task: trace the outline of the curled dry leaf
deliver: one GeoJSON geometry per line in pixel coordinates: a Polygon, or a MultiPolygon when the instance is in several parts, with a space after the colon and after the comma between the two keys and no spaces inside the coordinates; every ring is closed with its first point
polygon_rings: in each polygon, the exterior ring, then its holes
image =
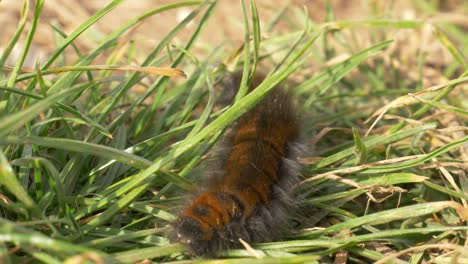
{"type": "Polygon", "coordinates": [[[422,98],[424,100],[431,100],[437,95],[439,90],[443,89],[449,86],[460,84],[468,81],[468,77],[464,77],[456,79],[439,85],[433,86],[421,91],[398,97],[389,103],[380,108],[371,115],[364,123],[368,123],[372,119],[376,117],[375,121],[372,124],[364,136],[367,136],[376,124],[381,120],[385,113],[392,109],[413,104],[420,103],[422,98]]]}
{"type": "MultiPolygon", "coordinates": [[[[90,65],[86,66],[69,66],[56,68],[40,72],[42,75],[57,73],[73,71],[111,70],[114,71],[131,71],[154,75],[161,75],[171,77],[182,77],[187,78],[186,74],[181,70],[177,68],[163,67],[150,67],[128,66],[102,65],[90,65]]],[[[19,71],[22,73],[31,73],[35,71],[35,70],[28,68],[24,68],[19,71]]],[[[13,70],[13,67],[7,66],[2,66],[1,70],[9,71],[13,70]]]]}

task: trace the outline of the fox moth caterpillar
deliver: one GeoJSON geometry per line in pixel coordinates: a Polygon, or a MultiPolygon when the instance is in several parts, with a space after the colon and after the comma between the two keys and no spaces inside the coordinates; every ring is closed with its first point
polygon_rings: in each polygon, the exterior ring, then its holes
{"type": "MultiPolygon", "coordinates": [[[[173,224],[169,237],[171,241],[185,244],[190,254],[200,256],[211,256],[224,249],[239,245],[239,238],[250,243],[271,241],[278,238],[288,230],[289,224],[296,208],[292,191],[293,186],[300,180],[300,167],[296,159],[303,153],[303,148],[299,141],[299,119],[289,93],[280,87],[276,88],[256,106],[233,124],[214,154],[216,162],[207,166],[210,171],[192,198],[184,207],[173,224]]],[[[257,74],[251,83],[250,89],[254,89],[264,78],[257,74]]],[[[231,81],[231,85],[239,86],[241,77],[235,74],[231,81]]]]}

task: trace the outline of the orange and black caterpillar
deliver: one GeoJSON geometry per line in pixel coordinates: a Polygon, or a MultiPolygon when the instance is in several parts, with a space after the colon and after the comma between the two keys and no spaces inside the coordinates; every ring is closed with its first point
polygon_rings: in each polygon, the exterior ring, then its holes
{"type": "MultiPolygon", "coordinates": [[[[219,251],[239,244],[239,239],[252,243],[270,241],[277,238],[287,230],[295,208],[292,192],[293,186],[298,182],[300,173],[297,158],[302,152],[298,139],[299,135],[299,121],[288,93],[277,86],[265,99],[236,122],[228,133],[215,154],[216,164],[210,164],[208,176],[192,199],[180,213],[174,223],[170,236],[171,242],[179,242],[185,244],[191,254],[204,256],[215,255],[219,251]]],[[[257,76],[250,88],[255,88],[262,78],[257,76]]],[[[233,84],[238,87],[240,76],[232,78],[233,84]]]]}

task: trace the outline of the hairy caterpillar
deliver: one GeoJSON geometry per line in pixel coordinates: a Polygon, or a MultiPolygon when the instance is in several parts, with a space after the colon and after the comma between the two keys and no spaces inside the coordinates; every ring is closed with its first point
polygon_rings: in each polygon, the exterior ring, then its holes
{"type": "MultiPolygon", "coordinates": [[[[298,141],[299,133],[299,121],[289,94],[277,86],[265,99],[236,122],[227,134],[215,154],[216,164],[209,164],[210,171],[191,201],[185,206],[172,226],[170,237],[171,242],[179,242],[185,244],[191,254],[204,256],[215,255],[218,251],[239,245],[239,239],[252,243],[270,241],[277,238],[287,230],[295,208],[292,189],[299,179],[299,166],[296,159],[303,151],[298,141]]],[[[249,89],[254,89],[264,77],[256,75],[249,89]]],[[[236,75],[232,80],[231,85],[239,86],[240,76],[236,75]]]]}

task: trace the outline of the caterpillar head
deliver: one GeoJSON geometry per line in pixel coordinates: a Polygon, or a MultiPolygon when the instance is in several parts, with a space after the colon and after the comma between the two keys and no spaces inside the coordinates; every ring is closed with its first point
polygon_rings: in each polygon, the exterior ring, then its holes
{"type": "Polygon", "coordinates": [[[215,235],[212,230],[201,225],[200,222],[195,219],[188,217],[181,217],[173,224],[171,232],[169,236],[171,243],[175,243],[177,242],[183,244],[187,247],[189,254],[197,256],[212,256],[218,249],[217,242],[215,242],[219,240],[214,238],[215,235]]]}

